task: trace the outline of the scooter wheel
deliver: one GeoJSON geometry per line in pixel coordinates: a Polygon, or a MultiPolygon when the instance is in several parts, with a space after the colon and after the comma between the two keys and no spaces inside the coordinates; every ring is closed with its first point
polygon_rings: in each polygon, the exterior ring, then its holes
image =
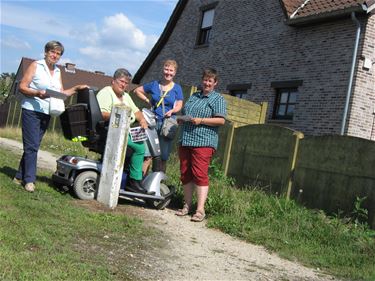
{"type": "MultiPolygon", "coordinates": [[[[169,199],[161,200],[147,200],[147,202],[150,206],[155,208],[159,210],[161,210],[167,207],[171,201],[171,197],[167,198],[169,199]]],[[[170,192],[170,190],[168,186],[163,183],[160,183],[160,195],[163,196],[164,196],[170,192]]]]}
{"type": "Polygon", "coordinates": [[[75,194],[79,199],[86,200],[94,200],[97,189],[98,183],[98,175],[96,172],[92,171],[85,171],[81,173],[76,177],[76,178],[73,185],[73,189],[75,194]]]}

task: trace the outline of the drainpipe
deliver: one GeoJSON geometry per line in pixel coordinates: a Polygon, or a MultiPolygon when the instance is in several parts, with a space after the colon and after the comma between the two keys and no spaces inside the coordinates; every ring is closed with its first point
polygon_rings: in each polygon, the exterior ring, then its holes
{"type": "Polygon", "coordinates": [[[347,93],[345,106],[342,123],[341,130],[341,135],[344,135],[345,127],[347,119],[347,115],[349,106],[350,99],[352,91],[352,87],[354,76],[354,72],[356,63],[356,59],[358,50],[360,36],[361,30],[360,22],[358,20],[355,15],[355,11],[351,13],[351,18],[355,23],[357,25],[355,45],[353,55],[351,69],[348,88],[347,93]]]}

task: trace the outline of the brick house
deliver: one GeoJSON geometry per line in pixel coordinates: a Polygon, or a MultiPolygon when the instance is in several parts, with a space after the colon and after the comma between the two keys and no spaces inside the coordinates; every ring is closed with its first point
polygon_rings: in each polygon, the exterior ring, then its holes
{"type": "Polygon", "coordinates": [[[270,0],[266,1],[254,0],[179,0],[161,36],[133,78],[133,83],[144,83],[160,76],[162,61],[168,58],[176,59],[179,65],[176,81],[186,85],[199,85],[202,68],[209,66],[216,68],[220,76],[218,90],[258,103],[265,101],[269,103],[267,118],[267,123],[278,124],[301,131],[307,135],[342,134],[375,140],[375,0],[270,0]]]}

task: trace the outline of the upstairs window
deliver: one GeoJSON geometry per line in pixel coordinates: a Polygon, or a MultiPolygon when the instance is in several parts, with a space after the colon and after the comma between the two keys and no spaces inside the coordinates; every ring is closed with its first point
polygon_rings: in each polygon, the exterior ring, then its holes
{"type": "Polygon", "coordinates": [[[230,84],[227,86],[227,90],[228,90],[230,95],[233,96],[243,99],[246,98],[248,89],[249,89],[251,88],[251,84],[249,83],[245,84],[230,84]]]}
{"type": "Polygon", "coordinates": [[[277,89],[274,114],[273,118],[276,119],[288,120],[292,120],[295,108],[296,100],[298,92],[296,88],[284,88],[282,89],[277,89]]]}
{"type": "Polygon", "coordinates": [[[274,105],[273,115],[273,119],[278,120],[293,120],[293,116],[294,116],[297,99],[298,93],[298,87],[302,85],[302,80],[295,80],[291,81],[272,82],[270,86],[276,89],[276,97],[274,105]]]}
{"type": "Polygon", "coordinates": [[[208,45],[210,40],[211,32],[213,24],[214,16],[215,12],[215,8],[218,2],[209,5],[201,8],[202,15],[201,16],[200,27],[198,32],[197,41],[197,45],[199,46],[204,45],[208,45]]]}

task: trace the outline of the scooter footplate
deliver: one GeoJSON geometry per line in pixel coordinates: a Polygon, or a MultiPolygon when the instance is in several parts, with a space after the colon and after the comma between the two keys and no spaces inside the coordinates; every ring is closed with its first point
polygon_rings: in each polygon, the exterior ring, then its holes
{"type": "Polygon", "coordinates": [[[120,198],[123,197],[139,198],[144,199],[163,200],[165,200],[165,197],[155,195],[145,194],[133,192],[128,191],[120,190],[119,195],[120,198]]]}

